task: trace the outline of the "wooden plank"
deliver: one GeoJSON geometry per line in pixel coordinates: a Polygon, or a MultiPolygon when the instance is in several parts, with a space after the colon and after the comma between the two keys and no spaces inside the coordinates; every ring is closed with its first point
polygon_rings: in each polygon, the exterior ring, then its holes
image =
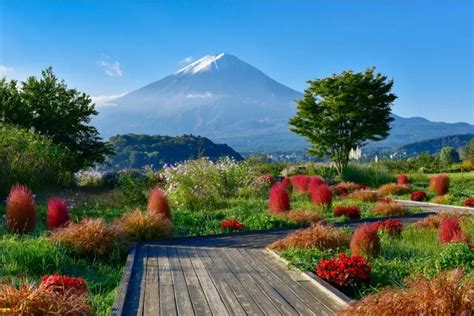
{"type": "Polygon", "coordinates": [[[157,250],[157,254],[159,263],[159,296],[160,300],[159,304],[160,308],[160,315],[177,315],[176,303],[175,300],[174,289],[172,279],[169,259],[168,254],[168,248],[166,247],[159,246],[157,250]]]}
{"type": "Polygon", "coordinates": [[[229,285],[225,280],[223,274],[219,272],[212,260],[206,251],[201,248],[195,248],[196,251],[211,277],[228,311],[232,315],[244,315],[245,312],[237,298],[229,285]]]}
{"type": "Polygon", "coordinates": [[[260,315],[264,314],[264,310],[263,312],[256,303],[246,289],[237,278],[217,251],[217,249],[206,249],[207,253],[212,260],[218,271],[225,279],[227,283],[231,288],[233,292],[239,301],[242,307],[248,315],[260,315]]]}
{"type": "Polygon", "coordinates": [[[177,310],[179,315],[190,315],[194,314],[194,312],[191,300],[179,258],[177,252],[175,248],[169,247],[169,257],[171,269],[172,278],[173,282],[173,286],[175,290],[175,298],[177,310]]]}
{"type": "Polygon", "coordinates": [[[159,295],[159,266],[158,251],[157,246],[148,245],[147,248],[146,267],[145,284],[144,288],[145,288],[143,303],[143,315],[159,315],[160,306],[159,303],[160,300],[159,295]]]}
{"type": "Polygon", "coordinates": [[[176,247],[179,258],[189,293],[195,314],[202,315],[212,315],[212,313],[198,278],[195,272],[190,259],[187,254],[184,248],[180,247],[176,247]]]}
{"type": "MultiPolygon", "coordinates": [[[[249,256],[254,257],[254,260],[248,260],[249,265],[253,266],[259,273],[261,277],[269,282],[292,307],[297,311],[306,315],[316,315],[315,312],[310,309],[289,287],[295,281],[291,280],[284,282],[280,279],[270,273],[268,269],[267,270],[263,264],[256,259],[253,254],[249,253],[249,256]]],[[[234,251],[240,251],[245,253],[248,252],[244,249],[235,250],[237,249],[231,249],[234,251]]],[[[253,252],[257,253],[261,250],[255,250],[253,252]]]]}
{"type": "Polygon", "coordinates": [[[149,246],[145,245],[142,246],[143,260],[142,258],[143,266],[143,275],[140,281],[140,291],[138,304],[137,315],[143,315],[144,313],[144,302],[146,290],[146,281],[148,254],[148,250],[149,246]]]}
{"type": "Polygon", "coordinates": [[[136,249],[138,248],[134,245],[129,251],[122,276],[118,289],[117,293],[116,298],[113,305],[111,314],[114,316],[122,315],[124,312],[125,303],[130,281],[131,281],[132,271],[136,259],[136,249]]]}
{"type": "Polygon", "coordinates": [[[248,266],[247,261],[250,259],[242,257],[240,253],[232,250],[234,249],[224,249],[219,251],[219,253],[236,276],[241,282],[261,309],[268,315],[279,315],[283,314],[288,315],[298,315],[297,311],[282,298],[279,293],[272,288],[268,282],[265,282],[255,270],[248,266]]]}
{"type": "Polygon", "coordinates": [[[229,315],[227,309],[214,284],[201,260],[196,251],[193,247],[188,247],[186,250],[189,257],[193,266],[207,300],[210,307],[213,315],[229,315]]]}

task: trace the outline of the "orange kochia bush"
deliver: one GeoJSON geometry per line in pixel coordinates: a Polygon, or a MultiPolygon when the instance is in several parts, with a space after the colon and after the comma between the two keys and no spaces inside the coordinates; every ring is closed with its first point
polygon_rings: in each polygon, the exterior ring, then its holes
{"type": "Polygon", "coordinates": [[[289,221],[294,223],[303,224],[315,224],[322,221],[324,219],[319,213],[315,211],[305,210],[292,210],[284,214],[285,218],[289,221]]]}
{"type": "Polygon", "coordinates": [[[362,224],[354,233],[351,240],[350,245],[350,250],[352,255],[358,256],[369,257],[378,256],[380,252],[380,239],[377,233],[378,228],[374,226],[367,224],[362,224]]]}
{"type": "Polygon", "coordinates": [[[408,178],[409,177],[405,174],[399,174],[397,177],[397,184],[400,185],[407,185],[409,183],[408,178]]]}
{"type": "Polygon", "coordinates": [[[290,204],[288,192],[283,184],[279,183],[275,183],[271,188],[269,194],[269,209],[271,213],[282,213],[288,211],[290,208],[290,204]]]}
{"type": "Polygon", "coordinates": [[[437,196],[439,196],[447,194],[449,190],[449,186],[450,180],[448,175],[444,174],[439,174],[441,175],[434,176],[431,178],[430,183],[430,189],[434,191],[437,196]]]}
{"type": "Polygon", "coordinates": [[[150,213],[155,214],[161,215],[166,218],[171,219],[171,213],[169,205],[168,200],[164,191],[159,188],[154,188],[149,192],[148,199],[148,210],[150,213]]]}
{"type": "Polygon", "coordinates": [[[21,185],[16,185],[11,188],[6,205],[6,221],[8,229],[12,232],[17,233],[27,233],[33,231],[37,223],[38,217],[35,204],[33,192],[28,187],[21,185]]]}
{"type": "Polygon", "coordinates": [[[405,184],[399,185],[401,184],[389,183],[388,184],[382,185],[377,191],[377,192],[380,196],[393,195],[402,195],[408,193],[410,190],[409,186],[405,184]]]}
{"type": "Polygon", "coordinates": [[[377,201],[378,197],[378,195],[376,191],[369,190],[365,189],[361,190],[357,190],[347,195],[347,198],[352,199],[358,200],[366,202],[372,202],[377,201]]]}
{"type": "Polygon", "coordinates": [[[394,201],[378,201],[371,211],[372,212],[378,215],[383,216],[399,216],[408,214],[408,212],[402,204],[398,202],[394,201]]]}

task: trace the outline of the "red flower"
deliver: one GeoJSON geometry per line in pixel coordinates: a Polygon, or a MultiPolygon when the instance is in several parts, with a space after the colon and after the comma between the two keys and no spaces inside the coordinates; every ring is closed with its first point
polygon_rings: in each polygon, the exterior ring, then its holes
{"type": "Polygon", "coordinates": [[[422,201],[426,199],[427,195],[424,191],[414,191],[416,192],[412,192],[411,196],[411,200],[414,201],[422,201]]]}
{"type": "Polygon", "coordinates": [[[351,206],[340,206],[342,205],[335,207],[333,211],[333,215],[337,217],[342,216],[346,216],[351,220],[357,220],[361,218],[361,212],[359,207],[355,205],[351,206]]]}
{"type": "Polygon", "coordinates": [[[61,275],[45,275],[41,280],[39,286],[47,289],[51,289],[55,291],[63,292],[68,291],[72,291],[70,290],[76,291],[81,294],[87,294],[87,286],[85,281],[83,278],[63,276],[61,275]]]}
{"type": "Polygon", "coordinates": [[[322,278],[335,285],[341,287],[345,287],[353,285],[355,283],[368,280],[370,277],[371,269],[364,258],[360,256],[354,256],[348,257],[345,253],[341,253],[338,257],[327,260],[323,258],[320,263],[316,265],[316,274],[322,278]]]}
{"type": "Polygon", "coordinates": [[[232,231],[241,230],[245,228],[245,225],[234,219],[224,219],[221,223],[221,229],[226,230],[232,231]]]}
{"type": "Polygon", "coordinates": [[[383,221],[379,221],[372,224],[371,227],[376,230],[384,230],[390,235],[400,235],[403,228],[403,225],[402,225],[400,220],[397,220],[390,219],[383,221]]]}
{"type": "Polygon", "coordinates": [[[473,197],[466,199],[464,202],[464,206],[470,207],[474,207],[474,197],[473,197]]]}

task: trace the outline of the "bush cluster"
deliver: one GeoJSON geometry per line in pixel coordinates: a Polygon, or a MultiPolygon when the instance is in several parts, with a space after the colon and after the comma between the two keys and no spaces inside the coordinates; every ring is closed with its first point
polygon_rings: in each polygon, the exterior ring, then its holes
{"type": "Polygon", "coordinates": [[[361,217],[361,212],[359,207],[355,205],[350,206],[346,206],[340,205],[335,207],[333,211],[333,215],[336,217],[345,216],[351,220],[359,220],[361,217]]]}
{"type": "Polygon", "coordinates": [[[351,238],[350,247],[351,254],[356,256],[371,257],[375,257],[379,255],[381,246],[380,243],[380,239],[377,234],[377,227],[366,224],[361,224],[356,230],[351,238]]]}
{"type": "Polygon", "coordinates": [[[333,258],[329,260],[322,258],[320,263],[316,265],[316,274],[330,283],[342,288],[351,286],[361,282],[366,281],[370,278],[371,268],[363,257],[359,256],[354,256],[348,257],[345,253],[341,253],[337,258],[333,258]]]}

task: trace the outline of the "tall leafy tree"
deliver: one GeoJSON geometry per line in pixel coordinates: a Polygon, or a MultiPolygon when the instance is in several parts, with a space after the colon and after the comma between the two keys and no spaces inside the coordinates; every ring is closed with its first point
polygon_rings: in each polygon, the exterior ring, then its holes
{"type": "Polygon", "coordinates": [[[68,149],[71,154],[69,161],[69,167],[72,171],[91,166],[96,163],[102,163],[111,152],[110,146],[101,139],[96,128],[90,125],[91,118],[98,114],[91,99],[87,94],[68,88],[64,81],[57,78],[50,67],[42,71],[42,78],[30,77],[18,87],[15,81],[8,82],[4,79],[0,81],[0,117],[4,122],[27,128],[32,128],[38,133],[48,136],[54,142],[68,149]]]}
{"type": "Polygon", "coordinates": [[[393,80],[388,80],[386,76],[375,72],[375,68],[369,68],[365,72],[355,73],[351,71],[345,71],[327,78],[308,81],[309,87],[305,90],[303,99],[297,101],[297,113],[289,122],[292,131],[307,138],[311,145],[308,151],[312,156],[327,157],[332,157],[339,175],[348,162],[350,149],[359,146],[363,146],[368,141],[379,141],[384,139],[389,135],[390,123],[394,120],[391,116],[391,106],[397,97],[391,91],[393,84],[393,80]]]}
{"type": "Polygon", "coordinates": [[[439,155],[439,159],[441,164],[446,167],[450,166],[451,164],[460,162],[460,156],[459,154],[454,148],[450,147],[443,147],[440,152],[439,155]]]}

